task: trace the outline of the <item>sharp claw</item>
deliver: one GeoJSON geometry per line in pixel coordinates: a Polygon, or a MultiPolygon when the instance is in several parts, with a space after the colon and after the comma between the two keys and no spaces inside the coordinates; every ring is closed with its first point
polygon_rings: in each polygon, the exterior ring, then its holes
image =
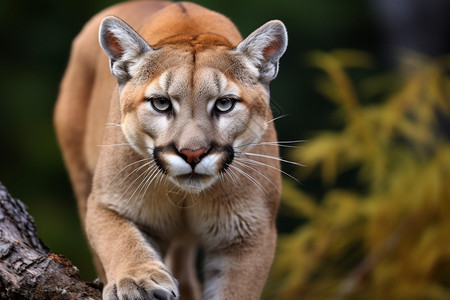
{"type": "Polygon", "coordinates": [[[152,292],[154,298],[160,300],[169,300],[165,291],[161,290],[154,290],[153,293],[152,292]]]}

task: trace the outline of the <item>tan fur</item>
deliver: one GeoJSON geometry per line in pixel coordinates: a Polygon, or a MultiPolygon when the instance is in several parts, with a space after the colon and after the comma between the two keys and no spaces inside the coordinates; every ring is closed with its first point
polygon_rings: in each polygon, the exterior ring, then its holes
{"type": "MultiPolygon", "coordinates": [[[[268,82],[276,76],[276,69],[265,79],[255,57],[243,53],[259,50],[247,46],[236,28],[226,17],[191,3],[181,3],[137,1],[117,5],[103,11],[89,21],[74,41],[68,66],[64,76],[55,110],[55,124],[63,155],[78,202],[79,212],[90,244],[97,261],[97,267],[105,286],[104,299],[144,299],[145,295],[151,299],[200,299],[202,294],[194,267],[198,247],[205,249],[203,299],[259,299],[274,255],[276,239],[275,220],[281,189],[278,155],[275,132],[269,105],[268,82]],[[110,73],[110,63],[98,43],[99,26],[103,18],[112,15],[119,17],[137,31],[148,43],[150,51],[127,63],[128,79],[124,79],[115,73],[117,80],[110,73]],[[208,151],[196,166],[202,176],[176,175],[189,167],[181,153],[195,154],[198,149],[208,151]],[[173,114],[162,114],[152,109],[148,99],[162,93],[171,99],[173,114]],[[225,114],[215,113],[216,99],[230,95],[240,99],[231,111],[225,114]],[[244,159],[251,159],[258,162],[249,164],[244,159]],[[225,161],[233,157],[230,167],[225,161]]],[[[113,36],[106,34],[103,39],[113,54],[124,49],[113,36]]],[[[266,46],[260,57],[270,56],[281,45],[276,41],[266,46]]],[[[113,25],[116,19],[108,19],[113,25]]],[[[273,26],[281,26],[279,20],[273,26]]]]}

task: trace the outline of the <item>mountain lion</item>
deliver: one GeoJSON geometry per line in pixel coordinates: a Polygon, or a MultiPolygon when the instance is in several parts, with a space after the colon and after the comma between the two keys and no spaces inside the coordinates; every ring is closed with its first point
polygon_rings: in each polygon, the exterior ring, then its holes
{"type": "Polygon", "coordinates": [[[101,278],[105,284],[103,295],[105,299],[259,299],[273,259],[276,241],[275,219],[280,197],[281,181],[277,140],[269,103],[269,82],[277,76],[279,60],[287,46],[287,34],[284,24],[277,20],[266,23],[243,40],[233,23],[222,15],[189,2],[136,1],[116,5],[105,10],[89,21],[73,42],[70,59],[61,86],[54,117],[59,142],[78,202],[79,212],[101,278]],[[195,269],[198,249],[202,249],[203,287],[202,293],[195,269]]]}

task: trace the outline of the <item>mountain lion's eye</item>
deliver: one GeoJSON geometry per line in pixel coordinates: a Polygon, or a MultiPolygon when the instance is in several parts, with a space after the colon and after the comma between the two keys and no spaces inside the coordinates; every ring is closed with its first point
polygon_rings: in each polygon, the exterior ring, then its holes
{"type": "Polygon", "coordinates": [[[226,113],[232,110],[234,107],[237,100],[238,99],[223,97],[225,98],[220,98],[216,100],[215,105],[215,110],[220,113],[226,113]]]}
{"type": "Polygon", "coordinates": [[[172,105],[169,99],[164,97],[154,97],[146,99],[151,103],[151,104],[154,110],[155,110],[162,113],[170,111],[172,107],[172,105]]]}

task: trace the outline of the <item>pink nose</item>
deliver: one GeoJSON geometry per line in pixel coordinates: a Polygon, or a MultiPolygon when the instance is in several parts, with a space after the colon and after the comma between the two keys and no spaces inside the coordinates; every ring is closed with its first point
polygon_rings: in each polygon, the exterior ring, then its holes
{"type": "Polygon", "coordinates": [[[187,162],[190,164],[195,163],[193,164],[199,163],[202,157],[207,153],[207,149],[203,148],[198,148],[200,149],[193,150],[187,149],[183,149],[179,151],[187,162]]]}

